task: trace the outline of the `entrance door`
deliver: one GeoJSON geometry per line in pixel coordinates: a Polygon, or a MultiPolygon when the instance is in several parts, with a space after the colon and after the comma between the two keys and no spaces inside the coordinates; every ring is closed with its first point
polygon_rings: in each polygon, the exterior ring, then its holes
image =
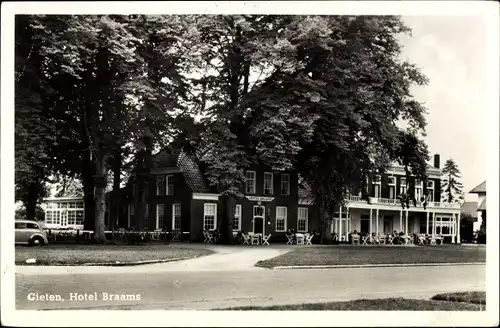
{"type": "Polygon", "coordinates": [[[259,233],[264,234],[265,226],[264,227],[265,222],[264,215],[265,211],[265,207],[260,205],[256,205],[255,207],[254,205],[253,226],[253,232],[255,233],[259,233]]]}
{"type": "Polygon", "coordinates": [[[386,233],[392,233],[393,231],[393,216],[384,216],[384,225],[383,232],[386,233]]]}
{"type": "Polygon", "coordinates": [[[68,224],[68,211],[66,210],[62,210],[64,211],[60,211],[60,223],[61,227],[66,227],[68,224]]]}
{"type": "Polygon", "coordinates": [[[369,223],[370,223],[369,219],[366,219],[362,218],[360,222],[360,227],[361,233],[369,233],[369,223]]]}

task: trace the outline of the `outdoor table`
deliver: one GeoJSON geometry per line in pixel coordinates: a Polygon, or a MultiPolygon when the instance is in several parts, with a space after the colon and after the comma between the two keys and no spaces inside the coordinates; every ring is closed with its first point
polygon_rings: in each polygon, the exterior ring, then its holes
{"type": "Polygon", "coordinates": [[[304,245],[305,243],[305,235],[300,233],[296,233],[295,235],[296,237],[296,241],[297,245],[304,245]]]}

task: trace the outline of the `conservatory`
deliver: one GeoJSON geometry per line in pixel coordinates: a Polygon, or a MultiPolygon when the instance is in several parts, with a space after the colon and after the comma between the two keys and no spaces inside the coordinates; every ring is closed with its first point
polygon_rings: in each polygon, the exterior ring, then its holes
{"type": "Polygon", "coordinates": [[[47,198],[44,200],[45,210],[45,226],[49,229],[83,229],[84,213],[84,202],[83,197],[60,197],[56,198],[47,198]]]}

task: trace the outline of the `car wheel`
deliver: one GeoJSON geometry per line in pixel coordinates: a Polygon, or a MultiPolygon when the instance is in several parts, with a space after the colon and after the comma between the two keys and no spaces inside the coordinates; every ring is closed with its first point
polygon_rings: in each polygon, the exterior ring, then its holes
{"type": "Polygon", "coordinates": [[[44,245],[44,241],[43,238],[39,237],[40,236],[35,236],[30,242],[30,244],[31,246],[40,247],[44,245]]]}

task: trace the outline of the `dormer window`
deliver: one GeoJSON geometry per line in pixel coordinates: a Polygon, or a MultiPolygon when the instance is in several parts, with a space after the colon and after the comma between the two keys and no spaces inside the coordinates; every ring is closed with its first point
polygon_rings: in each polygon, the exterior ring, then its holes
{"type": "Polygon", "coordinates": [[[272,195],[273,193],[273,173],[267,172],[265,172],[264,175],[264,195],[272,195]]]}

